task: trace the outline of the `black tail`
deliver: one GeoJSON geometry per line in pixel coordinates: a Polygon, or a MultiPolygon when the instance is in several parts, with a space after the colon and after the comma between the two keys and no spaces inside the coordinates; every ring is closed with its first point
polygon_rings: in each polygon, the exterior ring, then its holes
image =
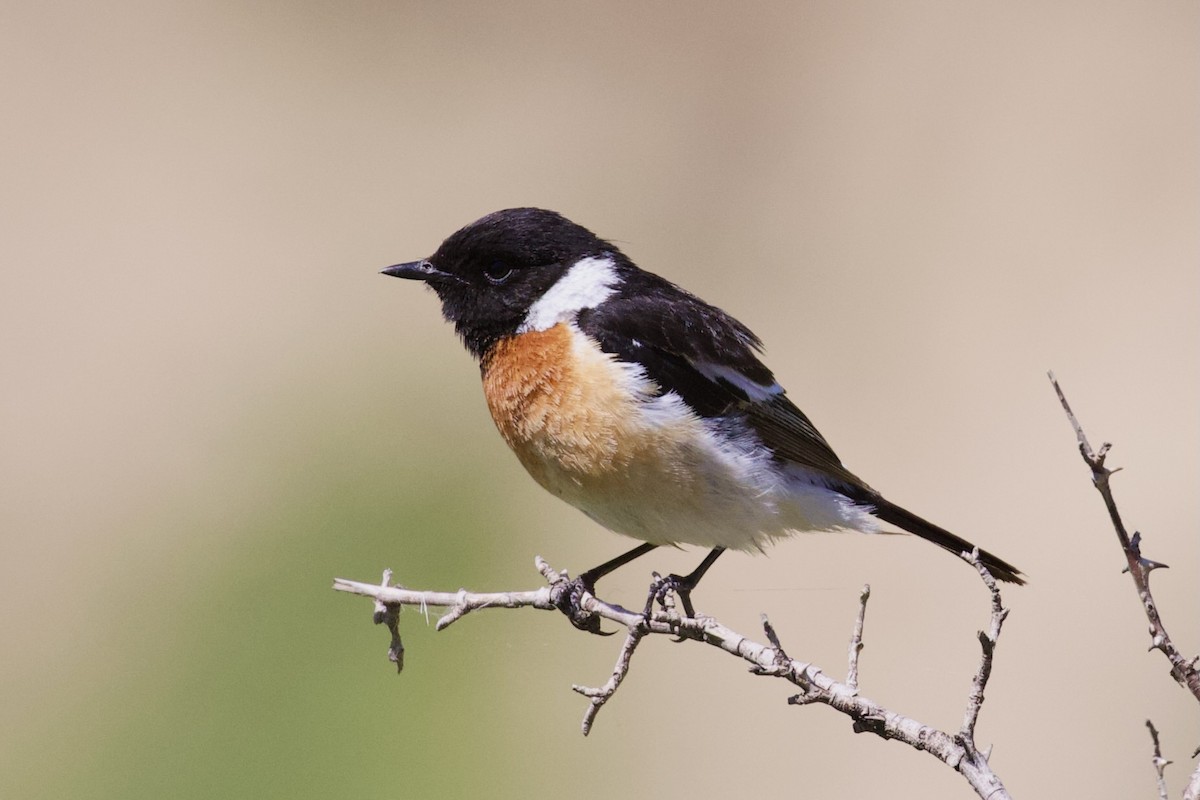
{"type": "MultiPolygon", "coordinates": [[[[873,516],[933,543],[953,553],[970,553],[975,547],[972,543],[876,495],[867,501],[873,509],[873,516]]],[[[1002,559],[981,549],[979,555],[983,564],[996,579],[1020,585],[1026,584],[1021,571],[1002,559]]]]}

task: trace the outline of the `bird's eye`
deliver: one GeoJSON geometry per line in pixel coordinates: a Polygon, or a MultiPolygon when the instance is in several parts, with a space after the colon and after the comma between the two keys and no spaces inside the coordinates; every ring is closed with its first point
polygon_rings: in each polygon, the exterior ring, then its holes
{"type": "Polygon", "coordinates": [[[513,269],[507,264],[501,261],[494,261],[489,266],[484,269],[484,275],[487,280],[494,285],[500,285],[507,281],[513,273],[513,269]]]}

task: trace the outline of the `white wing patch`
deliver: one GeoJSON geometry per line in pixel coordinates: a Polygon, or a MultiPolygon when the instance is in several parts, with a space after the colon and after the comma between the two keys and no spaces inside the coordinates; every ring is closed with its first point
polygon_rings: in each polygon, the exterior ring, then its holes
{"type": "Polygon", "coordinates": [[[518,332],[545,331],[562,322],[573,322],[576,315],[583,310],[597,307],[613,294],[620,281],[612,257],[606,256],[590,257],[579,260],[531,306],[518,332]]]}
{"type": "Polygon", "coordinates": [[[767,386],[757,383],[735,369],[726,366],[708,362],[695,362],[694,366],[700,373],[713,382],[723,380],[741,390],[753,401],[761,401],[766,400],[783,392],[782,387],[777,382],[767,386]]]}

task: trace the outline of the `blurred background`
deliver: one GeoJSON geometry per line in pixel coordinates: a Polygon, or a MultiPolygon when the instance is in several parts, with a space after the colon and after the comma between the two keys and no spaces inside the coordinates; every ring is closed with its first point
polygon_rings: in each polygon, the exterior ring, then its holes
{"type": "MultiPolygon", "coordinates": [[[[586,740],[577,732],[585,703],[569,686],[604,682],[620,641],[582,636],[551,614],[479,613],[437,636],[419,612],[401,616],[409,663],[397,678],[367,601],[331,592],[332,577],[376,581],[385,566],[412,588],[535,589],[534,554],[577,573],[631,546],[535,487],[491,428],[473,366],[426,291],[376,274],[381,267],[430,254],[448,233],[490,211],[519,204],[552,207],[619,244],[634,260],[733,312],[767,341],[769,364],[852,469],[893,499],[988,547],[1027,571],[1031,585],[1004,592],[1011,607],[978,735],[1013,796],[1151,796],[1149,716],[1161,730],[1174,794],[1194,765],[1198,709],[1148,647],[1145,622],[1103,508],[1044,373],[1055,369],[1094,443],[1112,440],[1118,502],[1152,558],[1172,565],[1153,579],[1168,626],[1185,652],[1200,650],[1200,473],[1200,9],[1192,2],[412,3],[50,2],[1,8],[0,357],[0,795],[13,798],[288,797],[696,797],[788,792],[814,797],[966,797],[966,783],[932,758],[852,731],[829,709],[788,707],[789,689],[712,650],[654,640],[639,649],[631,677],[586,740]]],[[[864,695],[943,730],[958,727],[988,612],[986,593],[969,568],[915,538],[824,535],[787,540],[764,557],[727,556],[697,594],[700,609],[753,636],[767,611],[791,653],[841,677],[860,585],[873,585],[861,671],[864,695]]],[[[606,597],[639,603],[650,570],[690,570],[702,553],[679,551],[643,561],[605,582],[606,597]]]]}

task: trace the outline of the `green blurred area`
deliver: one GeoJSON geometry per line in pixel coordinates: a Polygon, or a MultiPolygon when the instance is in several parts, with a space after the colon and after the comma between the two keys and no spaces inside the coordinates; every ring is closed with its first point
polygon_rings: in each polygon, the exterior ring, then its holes
{"type": "Polygon", "coordinates": [[[334,574],[369,579],[391,564],[440,588],[484,571],[493,549],[479,543],[490,522],[481,475],[463,474],[452,449],[443,463],[421,465],[428,482],[420,494],[400,491],[390,478],[397,472],[397,457],[366,440],[344,439],[290,455],[305,460],[277,464],[281,479],[257,489],[258,503],[227,520],[227,529],[215,532],[186,513],[170,512],[139,522],[187,544],[173,552],[112,552],[110,558],[121,574],[100,563],[81,596],[97,589],[121,598],[102,605],[77,600],[73,630],[58,631],[65,643],[79,635],[87,644],[62,648],[56,692],[24,719],[9,721],[3,777],[4,797],[181,797],[326,796],[337,793],[381,795],[401,786],[406,796],[486,796],[492,769],[512,757],[501,738],[475,755],[479,770],[431,770],[426,767],[465,744],[464,732],[503,725],[507,704],[495,685],[510,667],[490,657],[521,622],[499,618],[465,635],[437,636],[418,613],[406,613],[403,626],[412,654],[401,678],[385,659],[386,631],[372,626],[368,601],[333,594],[329,587],[334,574]],[[204,541],[220,538],[220,552],[206,552],[204,541]],[[430,726],[431,719],[460,720],[462,725],[430,726]]]}
{"type": "MultiPolygon", "coordinates": [[[[180,484],[167,474],[148,492],[106,509],[113,516],[80,533],[80,543],[99,544],[102,555],[83,565],[87,578],[22,617],[34,626],[70,621],[45,631],[23,655],[39,671],[17,670],[0,690],[7,723],[0,733],[0,797],[320,797],[342,792],[369,797],[524,797],[548,779],[569,780],[579,758],[591,760],[578,729],[583,701],[568,690],[574,675],[605,675],[611,639],[591,646],[537,612],[479,612],[439,635],[433,627],[440,609],[403,611],[400,624],[408,654],[402,675],[386,658],[388,631],[372,624],[370,601],[331,590],[333,576],[375,581],[386,566],[396,569],[395,580],[433,590],[534,588],[542,583],[532,564],[538,515],[516,508],[508,495],[523,476],[502,445],[480,446],[476,428],[493,435],[476,393],[473,365],[455,349],[448,384],[465,379],[473,391],[437,406],[429,398],[446,397],[442,366],[403,344],[378,346],[397,363],[377,373],[355,355],[339,365],[362,380],[350,383],[322,380],[322,370],[302,370],[281,385],[261,385],[257,403],[240,409],[187,457],[204,462],[201,483],[180,484]],[[539,716],[550,731],[539,753],[573,753],[539,771],[529,770],[529,739],[540,740],[539,716]]],[[[599,779],[583,793],[606,793],[608,782],[599,779]]]]}

